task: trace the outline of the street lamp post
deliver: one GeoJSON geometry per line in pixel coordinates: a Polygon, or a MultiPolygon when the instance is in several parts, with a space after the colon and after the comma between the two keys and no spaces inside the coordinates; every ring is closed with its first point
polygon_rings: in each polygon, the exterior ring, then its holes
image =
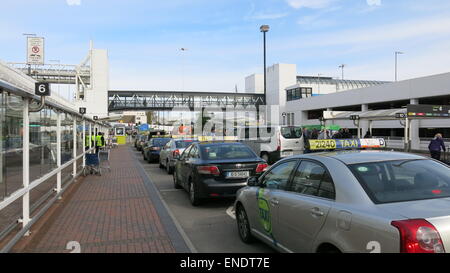
{"type": "Polygon", "coordinates": [[[395,82],[399,81],[398,80],[398,55],[403,54],[404,54],[404,52],[396,51],[395,54],[395,82]]]}
{"type": "Polygon", "coordinates": [[[186,48],[180,48],[181,54],[181,61],[182,65],[181,63],[182,69],[182,91],[184,91],[185,79],[185,56],[184,52],[186,52],[189,50],[186,48]]]}
{"type": "Polygon", "coordinates": [[[266,34],[269,30],[271,28],[267,25],[262,25],[260,28],[260,30],[263,34],[263,49],[264,67],[264,103],[267,104],[267,93],[266,95],[267,89],[267,84],[266,75],[267,77],[266,70],[266,34]]]}
{"type": "Polygon", "coordinates": [[[340,65],[339,68],[341,68],[342,72],[342,80],[344,80],[344,68],[347,66],[344,64],[340,65]]]}

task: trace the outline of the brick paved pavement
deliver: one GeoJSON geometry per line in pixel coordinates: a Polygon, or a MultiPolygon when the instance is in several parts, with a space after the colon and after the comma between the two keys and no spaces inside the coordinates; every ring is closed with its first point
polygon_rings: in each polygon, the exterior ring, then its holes
{"type": "Polygon", "coordinates": [[[75,241],[80,243],[82,253],[93,253],[97,252],[106,253],[160,253],[189,252],[189,249],[174,224],[154,187],[128,146],[122,146],[112,150],[110,161],[112,172],[104,170],[102,176],[89,176],[78,182],[63,199],[53,213],[46,219],[41,220],[35,225],[37,230],[32,230],[32,235],[21,240],[12,252],[71,252],[65,248],[68,242],[75,241]]]}

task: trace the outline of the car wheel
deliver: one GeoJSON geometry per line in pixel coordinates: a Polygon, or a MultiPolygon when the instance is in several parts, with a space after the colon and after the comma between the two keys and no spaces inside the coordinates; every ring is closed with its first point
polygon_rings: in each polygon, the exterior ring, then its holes
{"type": "Polygon", "coordinates": [[[159,168],[163,169],[164,167],[160,160],[158,160],[159,164],[159,168]]]}
{"type": "Polygon", "coordinates": [[[170,167],[170,164],[168,160],[166,162],[166,170],[168,174],[172,174],[174,170],[173,171],[173,167],[170,167]]]}
{"type": "Polygon", "coordinates": [[[183,188],[179,185],[177,177],[177,174],[174,170],[173,177],[173,181],[175,190],[176,189],[180,189],[183,188]]]}
{"type": "Polygon", "coordinates": [[[196,189],[196,185],[195,182],[191,181],[189,185],[189,195],[190,201],[193,206],[196,206],[200,205],[200,199],[198,198],[198,194],[196,189]]]}
{"type": "Polygon", "coordinates": [[[250,226],[247,215],[244,208],[240,205],[238,207],[237,205],[236,217],[238,229],[239,234],[242,241],[247,244],[254,242],[254,238],[250,231],[250,226]]]}

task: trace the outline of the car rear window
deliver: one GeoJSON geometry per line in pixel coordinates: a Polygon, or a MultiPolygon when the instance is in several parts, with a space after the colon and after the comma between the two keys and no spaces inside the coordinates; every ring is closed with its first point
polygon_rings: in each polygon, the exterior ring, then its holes
{"type": "Polygon", "coordinates": [[[153,144],[151,145],[156,146],[160,147],[163,146],[168,143],[171,139],[169,138],[163,138],[159,139],[152,139],[153,144]]]}
{"type": "Polygon", "coordinates": [[[292,139],[301,138],[302,136],[302,128],[300,127],[282,127],[281,130],[281,134],[284,138],[288,139],[292,139]]]}
{"type": "Polygon", "coordinates": [[[377,204],[409,201],[450,197],[450,168],[442,164],[432,160],[401,160],[397,161],[377,162],[372,163],[356,164],[349,166],[373,202],[377,204]]]}
{"type": "Polygon", "coordinates": [[[194,143],[194,141],[192,140],[185,140],[181,141],[176,141],[175,144],[176,148],[181,149],[186,148],[190,145],[194,143]]]}
{"type": "Polygon", "coordinates": [[[200,145],[201,149],[202,157],[207,160],[228,159],[236,159],[255,158],[256,155],[251,149],[244,145],[234,144],[222,144],[218,145],[200,145]]]}

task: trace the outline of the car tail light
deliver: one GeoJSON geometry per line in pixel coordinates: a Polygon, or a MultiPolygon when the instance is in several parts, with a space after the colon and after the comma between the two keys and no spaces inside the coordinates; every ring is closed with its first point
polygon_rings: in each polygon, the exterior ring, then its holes
{"type": "Polygon", "coordinates": [[[198,173],[201,174],[218,175],[220,174],[220,171],[217,166],[199,166],[198,168],[197,166],[198,173]]]}
{"type": "Polygon", "coordinates": [[[179,156],[180,154],[180,153],[179,149],[177,149],[173,151],[173,156],[176,157],[174,156],[179,156]]]}
{"type": "Polygon", "coordinates": [[[400,233],[401,249],[401,253],[444,253],[445,251],[444,246],[439,233],[435,227],[430,223],[423,219],[411,219],[413,220],[394,221],[390,224],[398,229],[400,233]]]}
{"type": "Polygon", "coordinates": [[[256,173],[261,173],[265,171],[266,171],[266,170],[268,166],[268,164],[264,164],[266,163],[262,164],[258,164],[256,169],[256,173]]]}

